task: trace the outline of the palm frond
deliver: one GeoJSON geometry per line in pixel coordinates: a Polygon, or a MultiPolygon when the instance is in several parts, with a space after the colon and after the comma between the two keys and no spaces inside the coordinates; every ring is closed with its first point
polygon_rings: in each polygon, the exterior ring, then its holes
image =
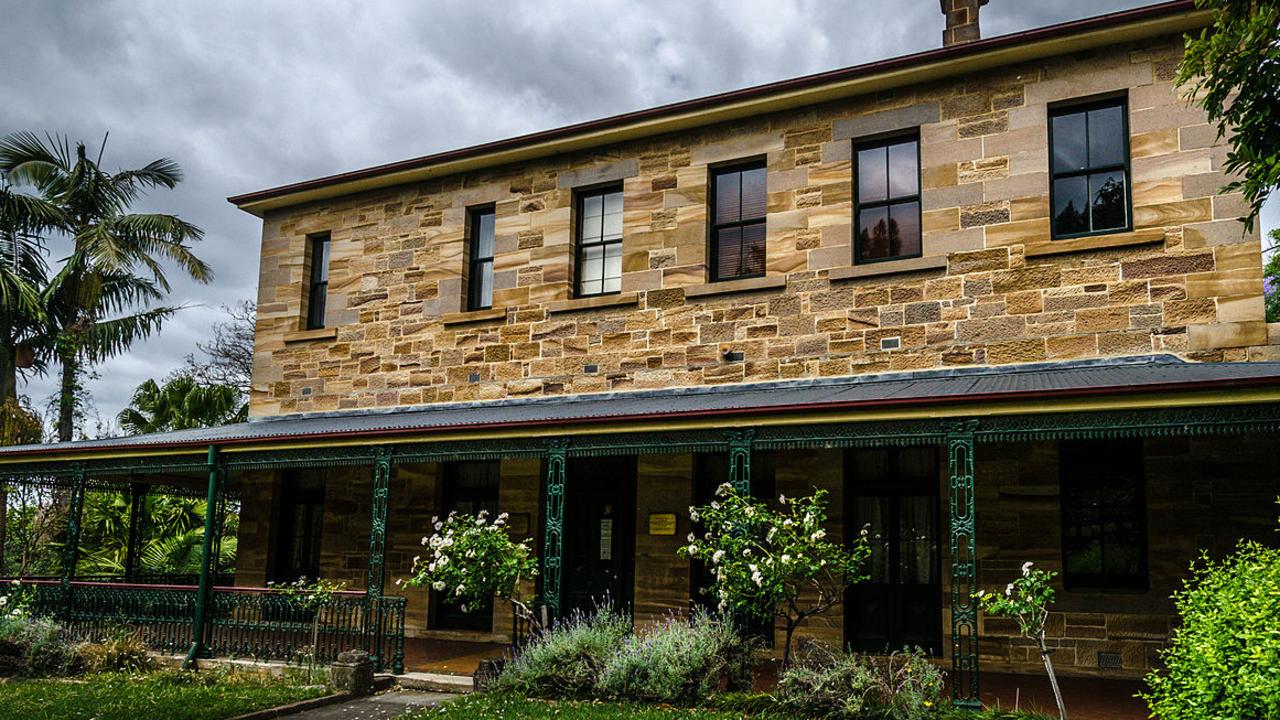
{"type": "Polygon", "coordinates": [[[180,307],[167,306],[152,309],[126,316],[95,322],[85,335],[82,350],[83,355],[88,362],[97,363],[125,352],[135,342],[149,337],[158,332],[164,322],[180,309],[180,307]]]}

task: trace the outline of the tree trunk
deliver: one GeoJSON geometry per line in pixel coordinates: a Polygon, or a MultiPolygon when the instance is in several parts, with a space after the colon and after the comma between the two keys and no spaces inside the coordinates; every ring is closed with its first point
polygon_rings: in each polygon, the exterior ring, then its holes
{"type": "Polygon", "coordinates": [[[1059,713],[1060,720],[1067,720],[1067,715],[1065,709],[1063,700],[1055,674],[1050,656],[1050,652],[1046,646],[1043,629],[1037,638],[1043,662],[1052,687],[1059,713]]]}
{"type": "Polygon", "coordinates": [[[785,636],[784,655],[782,665],[782,669],[789,668],[792,650],[792,638],[795,630],[799,623],[799,620],[794,620],[788,617],[785,632],[785,636]]]}
{"type": "Polygon", "coordinates": [[[61,366],[58,426],[58,441],[67,442],[73,440],[76,403],[76,393],[79,367],[77,359],[73,353],[66,353],[61,359],[61,366]]]}

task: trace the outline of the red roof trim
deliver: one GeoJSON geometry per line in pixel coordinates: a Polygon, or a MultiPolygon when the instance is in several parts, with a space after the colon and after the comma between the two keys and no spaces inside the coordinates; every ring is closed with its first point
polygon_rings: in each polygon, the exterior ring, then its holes
{"type": "Polygon", "coordinates": [[[958,58],[1008,46],[1048,39],[1191,11],[1195,9],[1194,0],[1173,0],[1157,4],[985,39],[977,41],[799,77],[655,107],[467,147],[294,183],[230,197],[229,202],[240,205],[356,180],[410,170],[538,143],[680,113],[711,108],[721,104],[787,91],[798,90],[920,64],[958,58]]]}
{"type": "Polygon", "coordinates": [[[764,416],[792,413],[816,413],[849,410],[929,406],[953,406],[982,402],[1118,396],[1167,392],[1184,392],[1223,389],[1239,389],[1280,384],[1276,377],[1262,377],[1157,383],[1119,387],[1068,388],[1036,391],[1007,391],[938,397],[899,398],[800,404],[749,408],[728,408],[662,413],[628,414],[577,418],[467,424],[432,427],[380,429],[340,432],[307,433],[207,441],[191,441],[67,449],[65,445],[55,443],[28,450],[0,454],[0,458],[79,453],[88,454],[108,452],[189,448],[203,448],[213,444],[221,448],[248,445],[274,444],[281,442],[439,434],[467,431],[611,423],[636,422],[661,418],[697,419],[729,415],[764,416]]]}

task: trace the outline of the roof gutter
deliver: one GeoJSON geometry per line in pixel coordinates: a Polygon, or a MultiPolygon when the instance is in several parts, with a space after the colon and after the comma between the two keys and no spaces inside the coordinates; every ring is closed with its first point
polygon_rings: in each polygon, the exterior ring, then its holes
{"type": "Polygon", "coordinates": [[[1196,10],[1193,0],[1173,1],[846,68],[723,93],[558,128],[230,197],[228,201],[259,217],[271,210],[511,163],[522,162],[645,137],[881,91],[895,87],[1134,40],[1184,32],[1209,25],[1212,12],[1196,10]]]}
{"type": "MultiPolygon", "coordinates": [[[[1068,388],[1034,391],[1005,391],[938,397],[889,398],[868,400],[791,404],[752,408],[726,408],[673,412],[626,414],[575,418],[464,424],[434,427],[413,427],[289,434],[220,440],[199,440],[71,449],[57,443],[0,453],[0,466],[33,458],[55,455],[68,458],[91,459],[142,453],[153,454],[185,450],[193,452],[215,445],[222,448],[277,445],[283,443],[310,443],[336,439],[351,440],[451,434],[461,432],[489,432],[516,428],[521,429],[593,425],[606,425],[602,432],[613,430],[609,426],[660,419],[693,421],[730,415],[747,418],[793,415],[807,416],[845,411],[864,411],[925,408],[943,417],[962,414],[947,409],[985,403],[1034,402],[1043,405],[1045,401],[1201,392],[1263,388],[1280,388],[1280,381],[1273,377],[1154,383],[1138,386],[1091,388],[1068,388]]],[[[1053,412],[1056,408],[1046,405],[1039,412],[1053,412]]]]}

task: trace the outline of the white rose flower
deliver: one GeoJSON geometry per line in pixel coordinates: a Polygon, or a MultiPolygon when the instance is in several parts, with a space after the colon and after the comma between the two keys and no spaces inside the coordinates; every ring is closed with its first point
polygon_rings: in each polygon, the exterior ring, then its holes
{"type": "Polygon", "coordinates": [[[437,592],[445,590],[445,583],[442,581],[437,581],[432,584],[432,588],[437,592]]]}
{"type": "Polygon", "coordinates": [[[696,541],[696,537],[693,533],[689,533],[687,537],[687,541],[690,543],[694,543],[696,541]]]}
{"type": "Polygon", "coordinates": [[[1011,596],[1014,589],[1014,583],[1009,583],[1006,588],[1005,592],[1006,596],[1011,596]]]}
{"type": "Polygon", "coordinates": [[[782,563],[785,563],[790,562],[791,558],[792,557],[788,554],[783,554],[780,559],[782,563]]]}
{"type": "Polygon", "coordinates": [[[811,534],[810,539],[815,542],[820,540],[824,538],[826,534],[825,530],[820,529],[811,534]]]}
{"type": "Polygon", "coordinates": [[[785,495],[780,495],[779,498],[779,502],[782,506],[787,504],[787,499],[785,495]]]}
{"type": "Polygon", "coordinates": [[[1022,565],[1022,575],[1025,577],[1029,576],[1031,568],[1033,567],[1033,562],[1028,561],[1022,565]]]}
{"type": "Polygon", "coordinates": [[[713,563],[719,563],[723,558],[725,553],[724,550],[718,550],[713,554],[712,559],[713,563]]]}

